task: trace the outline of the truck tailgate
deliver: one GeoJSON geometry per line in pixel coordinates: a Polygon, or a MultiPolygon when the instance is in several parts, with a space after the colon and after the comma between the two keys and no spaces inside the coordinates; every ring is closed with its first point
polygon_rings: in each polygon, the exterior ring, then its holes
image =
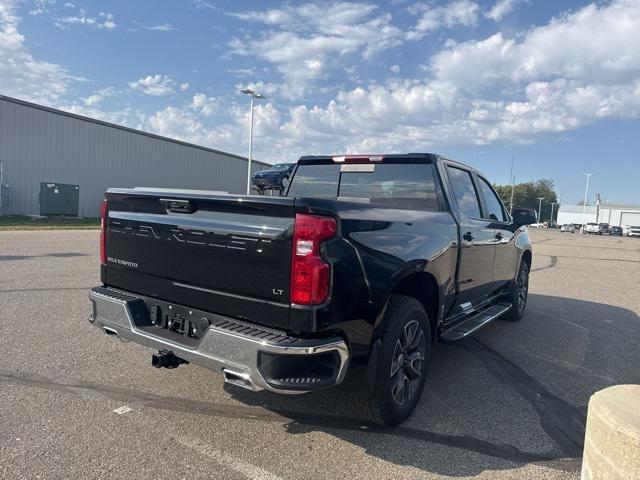
{"type": "Polygon", "coordinates": [[[217,194],[209,192],[154,189],[110,189],[106,195],[108,202],[105,284],[111,286],[208,311],[250,320],[261,324],[287,328],[289,319],[290,277],[293,227],[295,216],[293,199],[264,197],[259,198],[217,194]]]}

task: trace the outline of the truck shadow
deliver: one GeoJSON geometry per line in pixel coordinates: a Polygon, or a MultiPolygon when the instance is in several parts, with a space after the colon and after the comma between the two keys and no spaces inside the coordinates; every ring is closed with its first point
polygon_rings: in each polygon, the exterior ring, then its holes
{"type": "Polygon", "coordinates": [[[368,424],[356,406],[348,386],[301,396],[284,396],[263,392],[256,394],[225,385],[226,392],[246,405],[262,407],[290,420],[286,425],[287,432],[297,434],[321,431],[359,446],[368,454],[399,465],[411,466],[427,472],[453,476],[476,475],[486,470],[505,470],[532,463],[562,471],[579,472],[582,452],[588,400],[594,392],[615,384],[640,383],[640,348],[640,317],[632,311],[610,305],[558,297],[530,294],[527,316],[519,323],[496,321],[469,339],[455,345],[435,344],[426,389],[413,416],[400,427],[386,428],[368,424]]]}

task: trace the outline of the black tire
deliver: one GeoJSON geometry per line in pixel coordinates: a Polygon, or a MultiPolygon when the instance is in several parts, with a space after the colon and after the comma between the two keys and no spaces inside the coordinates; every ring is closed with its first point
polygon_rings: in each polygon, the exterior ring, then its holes
{"type": "Polygon", "coordinates": [[[516,278],[513,283],[509,297],[510,300],[513,306],[503,317],[505,319],[511,321],[518,321],[522,319],[525,313],[528,298],[529,266],[526,261],[522,261],[516,278]]]}
{"type": "Polygon", "coordinates": [[[392,295],[389,301],[383,322],[380,337],[381,341],[375,378],[375,385],[372,397],[359,402],[365,416],[370,420],[381,425],[394,426],[408,418],[414,410],[421,396],[425,384],[431,350],[431,336],[429,319],[423,305],[414,298],[402,295],[392,295]]]}

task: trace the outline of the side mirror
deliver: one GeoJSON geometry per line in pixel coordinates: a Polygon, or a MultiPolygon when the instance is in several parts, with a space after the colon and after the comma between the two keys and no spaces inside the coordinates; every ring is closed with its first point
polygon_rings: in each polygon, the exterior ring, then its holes
{"type": "Polygon", "coordinates": [[[537,223],[537,216],[536,212],[530,209],[513,209],[512,215],[513,223],[519,227],[525,225],[529,225],[537,223]]]}

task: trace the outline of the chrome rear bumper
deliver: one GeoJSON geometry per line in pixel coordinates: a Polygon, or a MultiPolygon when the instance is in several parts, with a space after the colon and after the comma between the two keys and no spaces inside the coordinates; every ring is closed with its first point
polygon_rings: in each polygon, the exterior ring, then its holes
{"type": "Polygon", "coordinates": [[[227,382],[256,391],[264,389],[280,393],[303,393],[336,385],[344,381],[349,361],[349,352],[346,343],[338,337],[319,339],[304,339],[290,336],[285,333],[230,319],[217,318],[202,335],[196,345],[190,346],[150,333],[148,328],[142,329],[140,324],[148,309],[139,302],[144,302],[145,298],[112,288],[95,287],[89,294],[93,307],[89,322],[109,336],[124,341],[132,341],[157,350],[168,350],[181,359],[222,373],[227,382]],[[270,378],[265,372],[270,370],[270,364],[286,362],[301,363],[303,359],[320,358],[322,355],[325,365],[329,360],[331,375],[327,378],[317,378],[312,375],[295,375],[282,378],[270,378]]]}

